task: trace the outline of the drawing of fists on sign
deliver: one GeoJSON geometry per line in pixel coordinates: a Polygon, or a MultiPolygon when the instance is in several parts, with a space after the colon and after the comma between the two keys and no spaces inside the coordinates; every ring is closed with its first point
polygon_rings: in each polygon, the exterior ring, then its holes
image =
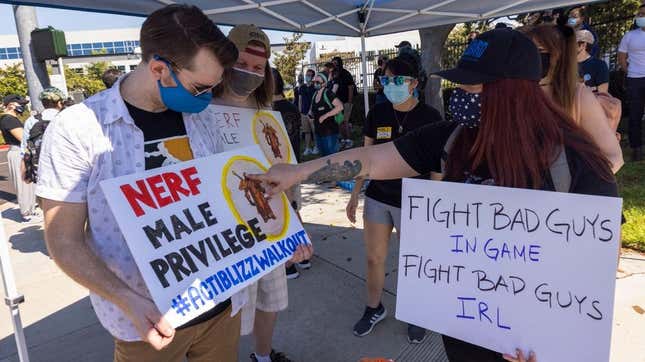
{"type": "Polygon", "coordinates": [[[222,172],[222,187],[225,199],[237,220],[242,223],[254,215],[260,215],[260,227],[267,235],[269,241],[282,239],[289,223],[288,201],[284,195],[268,199],[265,195],[265,190],[260,182],[249,178],[248,175],[266,172],[266,168],[256,159],[245,156],[233,156],[226,164],[222,172]]]}
{"type": "Polygon", "coordinates": [[[271,164],[282,163],[291,163],[291,157],[290,142],[288,136],[284,131],[277,119],[269,112],[259,111],[254,117],[252,123],[252,131],[255,143],[259,145],[264,154],[271,164]]]}

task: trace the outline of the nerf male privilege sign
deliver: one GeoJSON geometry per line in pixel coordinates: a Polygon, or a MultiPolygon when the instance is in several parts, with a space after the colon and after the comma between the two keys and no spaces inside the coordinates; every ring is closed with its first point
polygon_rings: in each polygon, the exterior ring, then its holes
{"type": "Polygon", "coordinates": [[[173,327],[179,326],[211,308],[290,259],[298,244],[311,243],[284,195],[267,200],[262,184],[250,179],[248,175],[266,172],[268,162],[257,145],[208,157],[104,181],[101,185],[109,204],[156,305],[173,327]]]}

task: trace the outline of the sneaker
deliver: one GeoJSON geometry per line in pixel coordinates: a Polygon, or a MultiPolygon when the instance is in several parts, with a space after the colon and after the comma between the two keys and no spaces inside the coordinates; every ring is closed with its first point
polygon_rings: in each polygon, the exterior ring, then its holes
{"type": "Polygon", "coordinates": [[[426,333],[426,329],[410,324],[408,324],[408,342],[412,344],[418,344],[422,343],[425,339],[427,335],[426,333]]]}
{"type": "Polygon", "coordinates": [[[302,262],[298,263],[298,266],[304,269],[309,269],[311,268],[311,264],[310,260],[303,260],[302,262]]]}
{"type": "Polygon", "coordinates": [[[352,148],[354,144],[352,140],[351,139],[347,139],[345,143],[345,147],[348,148],[352,148]]]}
{"type": "Polygon", "coordinates": [[[387,315],[387,311],[383,305],[379,304],[377,308],[366,307],[364,313],[362,317],[355,325],[353,331],[354,335],[361,337],[368,335],[373,329],[376,324],[384,319],[387,315]]]}
{"type": "Polygon", "coordinates": [[[308,148],[305,148],[304,152],[303,153],[304,156],[308,156],[308,155],[312,154],[312,150],[308,148]]]}
{"type": "Polygon", "coordinates": [[[276,352],[276,351],[272,349],[270,356],[272,362],[292,362],[292,360],[287,357],[286,354],[285,354],[281,352],[276,352]]]}
{"type": "Polygon", "coordinates": [[[287,279],[295,279],[299,277],[300,275],[297,269],[295,264],[290,265],[292,266],[286,267],[286,273],[287,279]]]}
{"type": "Polygon", "coordinates": [[[314,147],[311,152],[312,155],[318,155],[319,153],[319,149],[316,147],[314,147]]]}

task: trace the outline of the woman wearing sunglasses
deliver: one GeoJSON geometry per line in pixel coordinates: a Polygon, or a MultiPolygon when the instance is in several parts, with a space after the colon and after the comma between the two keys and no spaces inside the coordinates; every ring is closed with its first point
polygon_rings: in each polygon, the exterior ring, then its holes
{"type": "MultiPolygon", "coordinates": [[[[363,317],[354,325],[353,334],[361,337],[370,333],[375,325],[386,317],[387,312],[381,301],[385,275],[385,260],[387,256],[388,245],[394,226],[400,233],[401,183],[401,179],[394,180],[375,180],[370,182],[365,194],[363,218],[364,222],[364,237],[367,256],[367,302],[363,317]]],[[[418,69],[398,57],[386,62],[383,75],[379,80],[383,87],[384,94],[388,101],[374,106],[367,116],[363,130],[365,147],[389,142],[425,125],[443,120],[440,113],[435,109],[420,102],[412,95],[418,84],[418,69]]],[[[365,178],[358,178],[346,210],[348,218],[352,223],[356,223],[356,211],[359,197],[365,178]]],[[[421,343],[426,336],[424,328],[408,325],[408,339],[410,343],[421,343]]]]}
{"type": "MultiPolygon", "coordinates": [[[[267,183],[268,194],[274,194],[297,182],[348,179],[363,177],[379,180],[418,176],[432,171],[442,172],[441,163],[445,162],[443,179],[447,181],[550,191],[560,190],[573,193],[617,197],[617,188],[609,162],[589,135],[563,110],[540,89],[541,67],[538,49],[525,35],[511,29],[500,29],[487,32],[472,41],[462,56],[456,68],[438,73],[438,75],[460,85],[451,100],[451,109],[455,122],[441,122],[420,128],[394,141],[374,146],[354,149],[298,165],[276,165],[266,174],[253,177],[267,183]],[[571,175],[566,183],[550,170],[556,161],[565,159],[561,166],[571,175]]],[[[514,355],[503,355],[444,335],[444,344],[449,361],[524,361],[524,356],[517,351],[509,351],[514,355]]],[[[464,321],[454,320],[465,330],[471,326],[464,321]]],[[[433,310],[420,310],[417,312],[432,314],[433,310]]],[[[530,354],[529,361],[536,361],[535,354],[530,354]]]]}
{"type": "Polygon", "coordinates": [[[326,156],[338,152],[339,148],[339,122],[336,121],[335,116],[340,114],[342,117],[343,104],[327,86],[330,74],[324,71],[316,74],[313,83],[316,90],[313,97],[310,113],[310,117],[314,119],[314,127],[318,149],[322,156],[326,156]]]}

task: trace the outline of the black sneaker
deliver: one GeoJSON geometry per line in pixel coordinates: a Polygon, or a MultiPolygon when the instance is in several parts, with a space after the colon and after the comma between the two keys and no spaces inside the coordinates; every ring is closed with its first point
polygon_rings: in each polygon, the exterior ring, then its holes
{"type": "Polygon", "coordinates": [[[410,324],[408,324],[408,342],[412,344],[418,344],[422,343],[425,339],[427,335],[426,333],[426,329],[410,324]]]}
{"type": "MultiPolygon", "coordinates": [[[[292,362],[284,353],[280,352],[276,352],[273,348],[270,354],[270,358],[272,362],[292,362]]],[[[255,353],[252,353],[250,356],[251,361],[254,362],[258,362],[258,360],[255,353]]]]}
{"type": "Polygon", "coordinates": [[[311,268],[311,264],[310,260],[303,260],[302,262],[298,263],[298,266],[304,269],[309,269],[311,268]]]}
{"type": "Polygon", "coordinates": [[[354,335],[361,337],[369,334],[377,323],[383,320],[387,315],[387,311],[383,305],[379,304],[377,308],[366,307],[363,315],[361,319],[354,325],[353,331],[354,335]]]}
{"type": "Polygon", "coordinates": [[[300,275],[295,265],[295,264],[290,265],[292,266],[286,267],[286,273],[287,279],[295,279],[299,277],[300,275]]]}

